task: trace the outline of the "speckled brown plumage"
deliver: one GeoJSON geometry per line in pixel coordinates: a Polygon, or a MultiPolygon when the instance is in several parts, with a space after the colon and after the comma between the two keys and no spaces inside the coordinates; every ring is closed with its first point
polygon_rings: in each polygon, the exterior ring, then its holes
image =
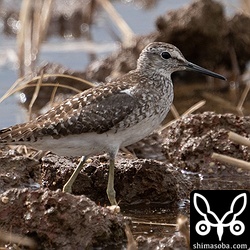
{"type": "MultiPolygon", "coordinates": [[[[157,102],[160,96],[156,95],[151,95],[147,89],[138,89],[133,96],[121,91],[124,91],[132,89],[137,85],[139,80],[143,80],[143,76],[140,76],[137,72],[129,74],[119,80],[107,85],[91,89],[77,95],[72,98],[67,100],[60,105],[52,109],[47,113],[30,122],[24,124],[20,124],[0,131],[1,140],[2,142],[35,141],[45,136],[51,136],[55,139],[72,134],[78,134],[92,132],[103,133],[109,130],[117,130],[132,126],[140,120],[145,118],[147,114],[147,110],[150,106],[151,102],[157,102]],[[125,119],[130,115],[132,114],[131,119],[125,119]],[[129,79],[126,83],[125,81],[129,79]]],[[[148,79],[144,78],[146,88],[148,79]]]]}

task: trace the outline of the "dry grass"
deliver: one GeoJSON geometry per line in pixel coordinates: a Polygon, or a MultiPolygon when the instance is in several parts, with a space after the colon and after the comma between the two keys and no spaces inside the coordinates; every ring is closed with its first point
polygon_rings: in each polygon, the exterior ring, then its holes
{"type": "Polygon", "coordinates": [[[250,1],[248,0],[241,0],[241,10],[245,13],[243,14],[250,15],[250,1]]]}
{"type": "MultiPolygon", "coordinates": [[[[212,159],[214,159],[224,163],[232,165],[238,167],[242,169],[249,170],[250,172],[250,163],[239,159],[224,155],[223,154],[213,153],[212,155],[212,159]]],[[[228,134],[228,138],[234,142],[241,145],[246,145],[244,146],[250,147],[250,140],[247,138],[230,131],[228,134]]]]}
{"type": "Polygon", "coordinates": [[[136,241],[135,241],[132,233],[129,226],[128,225],[127,223],[125,227],[125,232],[127,239],[127,246],[126,250],[136,250],[138,249],[138,245],[136,241]]]}
{"type": "Polygon", "coordinates": [[[212,155],[212,159],[218,160],[218,161],[235,166],[243,169],[248,170],[250,171],[250,163],[245,161],[228,156],[216,153],[213,153],[212,155]]]}
{"type": "Polygon", "coordinates": [[[43,74],[43,73],[39,76],[37,76],[28,81],[24,81],[24,77],[18,79],[10,88],[0,99],[0,103],[10,96],[25,89],[30,87],[34,88],[35,86],[35,90],[33,94],[32,99],[29,105],[29,108],[28,113],[30,118],[32,113],[32,108],[38,96],[39,92],[39,90],[43,87],[53,87],[53,89],[50,100],[51,107],[55,98],[55,95],[58,88],[63,88],[71,90],[77,93],[83,92],[82,91],[78,89],[64,84],[56,83],[52,83],[44,82],[43,84],[43,79],[51,77],[59,77],[63,78],[72,79],[76,81],[78,81],[83,84],[88,88],[90,88],[94,86],[92,83],[81,78],[75,77],[70,75],[62,74],[43,74]],[[37,82],[38,83],[34,83],[32,82],[37,82]]]}
{"type": "Polygon", "coordinates": [[[134,43],[133,42],[135,35],[131,28],[129,26],[121,16],[115,9],[109,0],[97,0],[98,4],[103,7],[103,8],[108,14],[110,18],[119,29],[122,35],[122,41],[124,46],[129,46],[134,43]]]}
{"type": "Polygon", "coordinates": [[[196,111],[200,108],[205,105],[206,101],[202,100],[203,101],[200,101],[189,108],[180,116],[174,105],[171,106],[171,111],[173,115],[175,118],[175,119],[166,124],[159,129],[158,132],[160,133],[164,130],[168,128],[171,124],[182,117],[183,117],[196,111]]]}
{"type": "Polygon", "coordinates": [[[22,2],[19,19],[20,19],[21,27],[18,33],[17,37],[17,41],[19,64],[19,76],[22,77],[27,74],[33,72],[39,53],[41,44],[46,36],[48,27],[50,21],[53,1],[51,0],[42,0],[38,1],[28,0],[23,0],[22,2]]]}
{"type": "Polygon", "coordinates": [[[179,231],[184,237],[186,241],[187,248],[190,249],[191,249],[190,246],[190,236],[189,221],[187,217],[188,216],[180,215],[179,215],[177,219],[177,227],[179,231]]]}
{"type": "MultiPolygon", "coordinates": [[[[0,243],[12,244],[13,246],[14,247],[10,249],[23,249],[18,247],[21,246],[27,247],[30,249],[36,249],[37,247],[37,246],[36,242],[32,239],[26,236],[21,236],[23,235],[16,234],[9,232],[4,231],[0,229],[0,243]]],[[[8,249],[10,248],[0,248],[3,249],[8,249]]]]}
{"type": "Polygon", "coordinates": [[[230,131],[228,134],[228,138],[236,143],[250,147],[250,140],[247,138],[242,136],[230,131]]]}

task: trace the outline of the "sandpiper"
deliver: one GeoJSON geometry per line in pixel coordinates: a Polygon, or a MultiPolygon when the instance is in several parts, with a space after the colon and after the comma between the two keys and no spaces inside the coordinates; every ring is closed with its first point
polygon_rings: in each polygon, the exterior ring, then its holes
{"type": "Polygon", "coordinates": [[[59,155],[72,156],[82,156],[80,162],[72,175],[63,188],[63,192],[71,192],[72,185],[87,158],[93,155],[101,154],[105,152],[109,154],[110,159],[107,189],[107,194],[111,205],[117,205],[114,186],[114,176],[115,158],[119,148],[128,146],[144,138],[154,131],[161,123],[168,113],[173,100],[173,84],[171,78],[171,74],[176,71],[187,70],[193,70],[219,79],[226,80],[223,76],[196,65],[186,60],[178,48],[170,44],[159,42],[154,42],[145,47],[141,53],[138,60],[136,69],[131,71],[123,76],[107,84],[89,89],[66,100],[58,106],[53,108],[48,112],[27,123],[20,124],[4,129],[0,130],[0,144],[24,144],[39,149],[53,152],[59,155]]]}

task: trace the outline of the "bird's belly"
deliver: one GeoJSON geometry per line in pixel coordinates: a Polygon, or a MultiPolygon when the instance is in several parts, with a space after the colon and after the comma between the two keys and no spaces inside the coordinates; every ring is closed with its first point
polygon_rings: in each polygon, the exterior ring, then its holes
{"type": "Polygon", "coordinates": [[[33,147],[41,150],[50,151],[59,155],[68,156],[74,156],[91,155],[100,154],[106,152],[106,144],[108,140],[107,134],[85,133],[83,134],[78,134],[68,135],[64,137],[57,139],[47,136],[31,145],[33,147]]]}
{"type": "Polygon", "coordinates": [[[53,139],[52,137],[46,136],[42,139],[32,143],[32,147],[39,149],[53,152],[59,155],[70,156],[74,156],[91,155],[100,154],[106,152],[112,152],[116,149],[130,145],[142,139],[154,131],[156,127],[158,127],[161,121],[159,118],[154,117],[150,117],[138,123],[133,126],[115,131],[116,130],[111,130],[101,134],[93,133],[88,133],[69,135],[62,137],[58,139],[53,139]]]}
{"type": "Polygon", "coordinates": [[[122,143],[121,143],[120,147],[124,147],[132,144],[139,141],[147,136],[153,132],[160,124],[162,120],[158,117],[153,116],[143,120],[135,125],[128,128],[122,131],[119,131],[119,133],[117,136],[121,138],[122,143]]]}

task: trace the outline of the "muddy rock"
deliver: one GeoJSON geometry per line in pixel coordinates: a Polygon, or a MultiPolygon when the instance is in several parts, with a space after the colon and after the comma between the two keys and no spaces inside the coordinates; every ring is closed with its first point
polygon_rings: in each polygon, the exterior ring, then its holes
{"type": "Polygon", "coordinates": [[[76,196],[59,191],[53,191],[46,189],[40,189],[35,191],[31,191],[27,189],[10,189],[0,195],[0,221],[2,229],[23,235],[29,236],[36,240],[37,244],[37,249],[91,249],[94,247],[111,247],[115,245],[122,245],[127,240],[124,232],[125,221],[122,215],[118,214],[113,214],[109,209],[98,206],[93,202],[84,196],[76,196]]]}
{"type": "MultiPolygon", "coordinates": [[[[230,187],[234,186],[234,188],[245,188],[250,189],[249,182],[249,172],[243,170],[231,165],[218,162],[212,159],[211,156],[213,152],[226,155],[246,161],[250,161],[250,152],[246,146],[239,145],[233,142],[228,139],[228,132],[232,131],[243,136],[249,137],[250,129],[250,117],[241,117],[231,114],[216,114],[212,112],[203,112],[205,113],[185,116],[172,124],[164,133],[167,135],[163,144],[163,150],[168,161],[169,161],[175,166],[181,169],[208,176],[211,178],[218,178],[225,181],[231,182],[233,177],[234,183],[230,184],[230,187]]],[[[213,182],[206,188],[211,188],[213,184],[213,189],[214,188],[223,188],[223,181],[221,181],[221,186],[214,186],[215,183],[218,184],[219,180],[217,179],[217,182],[213,182]]],[[[205,183],[209,185],[209,182],[205,183]]]]}
{"type": "Polygon", "coordinates": [[[237,61],[241,70],[246,68],[246,62],[249,62],[250,54],[249,48],[250,44],[250,32],[248,28],[249,26],[250,28],[250,20],[249,15],[248,15],[241,13],[237,13],[236,15],[231,18],[228,22],[228,24],[230,32],[229,36],[230,36],[231,47],[234,51],[237,56],[237,61]]]}
{"type": "Polygon", "coordinates": [[[127,147],[127,149],[131,152],[137,156],[135,157],[146,159],[151,159],[160,161],[164,161],[167,159],[166,158],[162,151],[162,144],[164,140],[164,137],[159,134],[160,133],[155,132],[150,135],[136,143],[133,144],[127,147]]]}
{"type": "Polygon", "coordinates": [[[0,159],[0,193],[1,193],[11,188],[22,188],[26,187],[37,188],[40,186],[38,182],[39,181],[40,173],[40,166],[38,161],[34,159],[26,157],[8,154],[9,155],[1,156],[0,159]]]}
{"type": "Polygon", "coordinates": [[[170,11],[157,19],[156,24],[159,31],[159,37],[157,38],[159,41],[163,40],[176,45],[189,60],[208,68],[213,68],[221,62],[226,53],[225,49],[228,48],[228,41],[224,39],[228,33],[228,27],[223,8],[221,4],[215,1],[209,0],[204,0],[200,1],[192,1],[191,4],[174,11],[170,11]]]}
{"type": "MultiPolygon", "coordinates": [[[[176,202],[185,197],[187,193],[191,188],[190,183],[184,178],[180,172],[176,170],[169,164],[164,163],[152,160],[140,159],[134,160],[118,157],[115,169],[115,188],[118,201],[120,205],[124,205],[164,203],[169,203],[176,202]]],[[[110,204],[107,199],[106,190],[108,179],[108,158],[104,156],[100,156],[96,157],[93,157],[85,166],[76,180],[72,188],[73,193],[79,195],[84,194],[97,203],[106,204],[110,204]]],[[[76,165],[65,158],[50,154],[43,158],[42,166],[43,176],[43,184],[51,189],[55,190],[59,188],[61,189],[73,172],[76,165]]]]}

